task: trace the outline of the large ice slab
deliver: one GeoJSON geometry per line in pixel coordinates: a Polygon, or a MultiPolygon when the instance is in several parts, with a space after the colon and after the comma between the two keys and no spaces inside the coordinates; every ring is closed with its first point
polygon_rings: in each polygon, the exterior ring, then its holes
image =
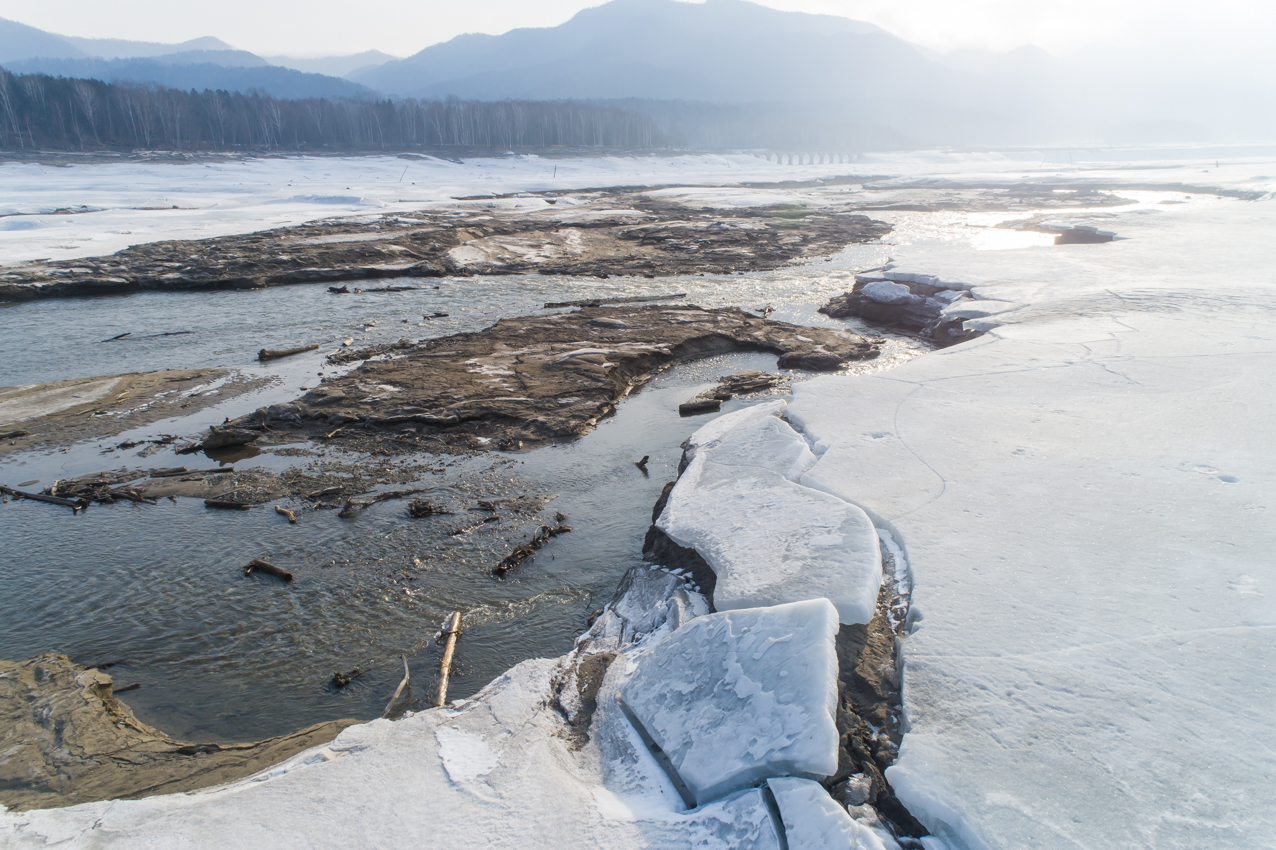
{"type": "Polygon", "coordinates": [[[713,601],[719,611],[755,607],[823,597],[834,603],[842,623],[867,623],[873,615],[881,579],[880,551],[876,530],[865,512],[845,500],[799,484],[796,480],[816,461],[805,440],[777,415],[784,411],[784,402],[773,402],[730,413],[706,425],[691,438],[692,458],[673,490],[656,525],[679,545],[697,550],[718,576],[713,601]]]}
{"type": "Polygon", "coordinates": [[[838,625],[835,609],[826,599],[816,599],[776,606],[717,613],[699,617],[664,639],[638,660],[638,668],[624,688],[622,699],[633,718],[661,749],[698,806],[770,776],[789,774],[811,777],[830,776],[837,768],[838,736],[834,720],[838,674],[835,641],[838,625]]]}

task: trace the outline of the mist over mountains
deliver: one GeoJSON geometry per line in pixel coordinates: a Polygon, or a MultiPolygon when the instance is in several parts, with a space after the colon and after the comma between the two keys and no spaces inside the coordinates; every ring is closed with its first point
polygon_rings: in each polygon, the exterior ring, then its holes
{"type": "Polygon", "coordinates": [[[903,145],[983,145],[1176,142],[1265,139],[1276,136],[1272,79],[1255,78],[1250,85],[1210,78],[1183,56],[1136,57],[1132,53],[1093,51],[1073,57],[1056,57],[1031,46],[1006,53],[966,50],[944,55],[909,43],[874,25],[833,16],[778,11],[742,0],[707,0],[703,4],[664,0],[615,0],[581,12],[558,27],[514,30],[502,35],[463,35],[403,59],[352,73],[351,78],[379,91],[401,96],[478,98],[590,98],[608,101],[644,101],[661,115],[662,128],[694,145],[803,144],[819,138],[833,145],[892,139],[903,145]],[[676,100],[706,105],[698,111],[673,107],[676,100]]]}
{"type": "MultiPolygon", "coordinates": [[[[0,65],[14,73],[95,79],[107,82],[150,84],[185,90],[215,90],[245,93],[256,90],[280,98],[342,97],[373,97],[376,93],[361,85],[335,75],[284,66],[282,62],[273,63],[250,52],[237,49],[215,37],[207,36],[173,44],[117,39],[99,39],[57,35],[0,18],[0,65]]],[[[378,60],[364,53],[352,67],[362,67],[378,60]]]]}
{"type": "Polygon", "coordinates": [[[0,19],[0,63],[12,71],[163,85],[187,90],[262,91],[281,98],[318,97],[460,99],[475,101],[585,101],[651,116],[673,146],[710,149],[798,147],[849,150],[905,147],[1185,143],[1276,139],[1276,74],[1226,75],[1190,54],[1163,55],[1096,49],[1063,58],[1029,46],[1005,53],[972,49],[943,54],[912,44],[875,25],[834,16],[779,11],[742,0],[614,0],[580,12],[558,27],[516,29],[500,35],[464,34],[400,60],[376,51],[312,59],[257,56],[210,37],[172,45],[122,40],[62,37],[0,19]]]}

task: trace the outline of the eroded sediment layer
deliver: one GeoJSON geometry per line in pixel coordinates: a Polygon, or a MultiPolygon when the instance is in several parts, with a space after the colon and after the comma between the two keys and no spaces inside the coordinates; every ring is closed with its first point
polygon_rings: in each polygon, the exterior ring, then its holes
{"type": "Polygon", "coordinates": [[[122,799],[193,790],[245,777],[309,748],[329,742],[356,720],[330,721],[259,742],[239,744],[194,743],[176,740],[134,718],[132,710],[114,696],[112,677],[100,670],[77,665],[64,655],[51,653],[20,663],[0,661],[0,793],[0,805],[17,811],[73,805],[97,800],[122,799]]]}
{"type": "Polygon", "coordinates": [[[265,381],[241,378],[219,369],[192,369],[110,375],[0,388],[0,456],[39,447],[68,445],[81,440],[105,437],[174,416],[187,415],[263,385],[265,381]]]}
{"type": "Polygon", "coordinates": [[[295,402],[263,408],[210,434],[204,444],[321,437],[335,443],[360,446],[370,441],[401,451],[445,451],[523,448],[580,437],[613,411],[618,400],[671,364],[730,351],[763,351],[779,354],[779,368],[831,371],[848,362],[878,356],[877,342],[853,334],[762,319],[735,308],[633,306],[588,308],[572,313],[502,320],[486,330],[412,344],[407,342],[336,355],[336,361],[367,360],[348,374],[330,379],[295,402]]]}
{"type": "Polygon", "coordinates": [[[568,197],[538,196],[511,208],[478,198],[440,210],[331,219],[251,234],[137,245],[106,257],[31,263],[0,270],[0,300],[24,300],[145,290],[204,290],[401,277],[428,277],[531,273],[598,276],[633,275],[645,277],[773,269],[796,259],[832,253],[851,243],[871,241],[889,232],[890,226],[842,207],[811,210],[790,204],[695,209],[636,190],[614,189],[575,193],[568,197]]]}

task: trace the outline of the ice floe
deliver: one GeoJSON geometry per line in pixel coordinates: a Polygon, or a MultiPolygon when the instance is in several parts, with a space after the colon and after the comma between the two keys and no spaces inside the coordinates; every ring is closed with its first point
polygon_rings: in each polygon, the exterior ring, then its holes
{"type": "Polygon", "coordinates": [[[816,460],[805,440],[777,415],[784,410],[784,402],[771,402],[728,414],[703,427],[689,441],[690,462],[672,492],[656,525],[679,545],[697,550],[718,576],[713,598],[719,611],[824,597],[833,602],[843,623],[867,623],[873,614],[881,581],[881,557],[876,529],[863,511],[845,500],[796,483],[799,476],[816,460]]]}
{"type": "Polygon", "coordinates": [[[698,805],[776,775],[824,777],[837,771],[838,735],[835,725],[838,668],[834,640],[838,627],[836,612],[827,600],[815,599],[772,607],[723,612],[697,618],[662,641],[637,661],[638,668],[625,687],[622,698],[630,713],[664,753],[698,805]]]}

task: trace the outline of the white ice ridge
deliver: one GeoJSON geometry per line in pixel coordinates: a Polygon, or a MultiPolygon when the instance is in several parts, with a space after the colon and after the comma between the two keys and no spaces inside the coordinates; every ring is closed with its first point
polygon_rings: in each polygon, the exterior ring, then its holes
{"type": "Polygon", "coordinates": [[[799,481],[862,505],[905,545],[913,579],[913,630],[900,642],[907,735],[887,778],[909,811],[953,847],[1057,850],[1079,847],[1238,850],[1271,846],[1276,826],[1276,483],[1271,423],[1276,422],[1276,284],[1270,266],[1276,202],[1218,199],[1114,214],[1108,226],[1127,238],[1113,243],[988,252],[930,246],[901,258],[901,267],[971,282],[976,291],[1024,304],[1024,309],[987,320],[990,334],[869,377],[822,377],[797,385],[786,415],[820,453],[799,481]]]}
{"type": "Polygon", "coordinates": [[[882,575],[877,531],[863,510],[842,499],[797,483],[802,473],[816,461],[805,440],[779,417],[786,405],[780,401],[757,405],[722,416],[693,434],[690,445],[691,461],[673,489],[656,525],[676,543],[697,550],[717,575],[713,601],[718,610],[754,607],[824,597],[833,603],[843,624],[867,623],[873,616],[882,575]]]}
{"type": "Polygon", "coordinates": [[[838,629],[836,610],[823,598],[777,606],[723,612],[695,618],[639,658],[637,670],[625,686],[622,700],[647,735],[661,748],[698,806],[777,774],[822,777],[837,772],[838,735],[835,723],[838,671],[835,640],[838,629]]]}

